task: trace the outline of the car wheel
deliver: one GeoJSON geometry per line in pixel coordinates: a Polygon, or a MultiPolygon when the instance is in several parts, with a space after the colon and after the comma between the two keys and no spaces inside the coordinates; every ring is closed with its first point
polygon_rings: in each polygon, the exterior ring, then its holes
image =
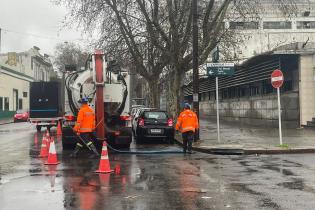
{"type": "Polygon", "coordinates": [[[142,144],[144,141],[144,137],[140,136],[136,136],[136,143],[138,144],[142,144]]]}
{"type": "Polygon", "coordinates": [[[174,137],[167,137],[167,143],[172,144],[174,144],[174,137]]]}
{"type": "Polygon", "coordinates": [[[36,125],[36,128],[38,132],[42,132],[41,131],[42,126],[40,125],[36,125]]]}

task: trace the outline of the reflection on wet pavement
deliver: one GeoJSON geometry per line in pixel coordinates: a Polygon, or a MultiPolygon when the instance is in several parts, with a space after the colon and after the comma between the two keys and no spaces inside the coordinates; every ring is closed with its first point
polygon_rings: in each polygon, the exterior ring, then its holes
{"type": "MultiPolygon", "coordinates": [[[[101,209],[222,209],[312,209],[315,204],[314,198],[315,188],[315,178],[313,174],[315,166],[312,160],[315,156],[311,155],[248,156],[217,156],[197,153],[192,155],[176,154],[132,155],[110,153],[110,164],[114,172],[110,174],[97,174],[93,171],[98,168],[99,160],[91,157],[86,153],[82,153],[76,158],[69,158],[70,151],[62,151],[60,139],[55,138],[58,158],[61,164],[54,166],[44,166],[45,159],[38,158],[42,138],[42,134],[35,133],[33,128],[26,124],[18,124],[13,133],[0,133],[0,209],[80,209],[84,210],[101,209]]],[[[134,148],[149,149],[163,149],[169,146],[164,144],[133,145],[134,148]]],[[[10,128],[0,128],[6,130],[10,128]]]]}

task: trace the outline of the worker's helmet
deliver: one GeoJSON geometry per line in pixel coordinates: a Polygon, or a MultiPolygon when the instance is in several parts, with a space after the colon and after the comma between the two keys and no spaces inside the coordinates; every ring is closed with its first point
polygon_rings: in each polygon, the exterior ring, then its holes
{"type": "Polygon", "coordinates": [[[184,109],[191,109],[191,107],[189,103],[185,103],[184,105],[184,109]]]}
{"type": "Polygon", "coordinates": [[[85,98],[81,98],[79,101],[79,103],[88,103],[89,101],[87,97],[83,97],[85,98]]]}

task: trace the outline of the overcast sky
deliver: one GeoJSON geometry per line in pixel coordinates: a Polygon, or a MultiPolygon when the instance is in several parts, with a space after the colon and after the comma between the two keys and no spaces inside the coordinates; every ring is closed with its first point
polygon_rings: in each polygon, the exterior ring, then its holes
{"type": "Polygon", "coordinates": [[[74,29],[69,29],[62,27],[62,22],[67,12],[65,7],[56,6],[49,0],[0,0],[0,27],[2,30],[1,53],[11,52],[13,51],[20,52],[25,51],[35,45],[41,49],[40,53],[53,54],[55,45],[59,42],[70,41],[78,43],[83,43],[81,32],[78,32],[74,29]]]}

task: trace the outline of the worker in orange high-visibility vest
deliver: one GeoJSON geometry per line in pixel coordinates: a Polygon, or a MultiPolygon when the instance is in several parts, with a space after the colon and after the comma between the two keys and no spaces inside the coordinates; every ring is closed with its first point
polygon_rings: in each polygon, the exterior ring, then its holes
{"type": "Polygon", "coordinates": [[[97,156],[100,156],[97,150],[92,141],[92,140],[96,140],[96,137],[92,134],[95,129],[95,115],[94,111],[88,104],[88,100],[87,98],[83,98],[79,101],[82,105],[79,111],[76,123],[73,129],[73,130],[78,136],[79,140],[76,145],[74,152],[70,156],[75,157],[79,151],[83,146],[81,143],[83,143],[87,146],[89,150],[93,151],[97,156]]]}
{"type": "Polygon", "coordinates": [[[194,139],[195,133],[199,128],[199,125],[197,116],[195,112],[194,112],[190,109],[190,105],[187,103],[185,103],[184,107],[184,111],[180,113],[179,117],[178,117],[175,129],[181,132],[182,133],[183,143],[183,150],[185,154],[188,149],[188,153],[192,154],[192,143],[194,139]]]}

